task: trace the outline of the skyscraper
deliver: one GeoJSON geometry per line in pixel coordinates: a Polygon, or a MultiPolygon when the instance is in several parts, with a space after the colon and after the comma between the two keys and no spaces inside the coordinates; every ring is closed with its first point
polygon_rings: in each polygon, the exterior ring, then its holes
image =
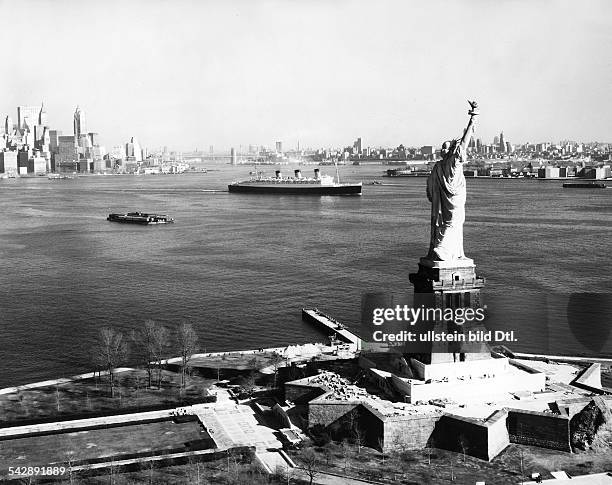
{"type": "Polygon", "coordinates": [[[18,130],[24,130],[27,126],[32,131],[34,126],[37,122],[39,117],[41,107],[37,106],[17,106],[18,122],[18,130]]]}
{"type": "Polygon", "coordinates": [[[48,126],[48,122],[47,113],[43,103],[41,103],[41,106],[38,117],[38,125],[43,126],[48,126]]]}
{"type": "Polygon", "coordinates": [[[86,135],[87,131],[86,120],[84,110],[83,112],[78,105],[74,114],[74,131],[75,139],[78,141],[81,135],[86,135]]]}
{"type": "Polygon", "coordinates": [[[13,131],[13,122],[10,116],[7,115],[5,119],[4,128],[4,132],[9,135],[11,135],[13,131]]]}
{"type": "Polygon", "coordinates": [[[276,144],[276,152],[280,154],[281,152],[282,154],[282,143],[281,141],[277,141],[276,144]]]}
{"type": "Polygon", "coordinates": [[[142,151],[140,146],[136,138],[137,137],[132,137],[130,142],[126,143],[126,148],[125,153],[128,161],[138,162],[142,162],[142,151]]]}
{"type": "Polygon", "coordinates": [[[359,154],[361,154],[362,150],[362,139],[360,136],[354,143],[353,145],[354,153],[359,154]]]}
{"type": "Polygon", "coordinates": [[[499,151],[501,152],[505,152],[506,150],[506,145],[505,143],[503,131],[500,133],[499,142],[499,151]]]}

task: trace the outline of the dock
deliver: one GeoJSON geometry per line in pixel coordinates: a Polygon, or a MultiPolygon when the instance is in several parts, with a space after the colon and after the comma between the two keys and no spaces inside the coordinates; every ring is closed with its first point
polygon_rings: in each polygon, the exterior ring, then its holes
{"type": "MultiPolygon", "coordinates": [[[[311,343],[290,345],[278,347],[218,352],[199,353],[191,355],[189,365],[202,371],[208,369],[214,371],[219,379],[221,369],[226,376],[228,371],[258,370],[264,373],[271,374],[275,372],[275,368],[288,366],[293,363],[301,363],[319,359],[349,359],[355,357],[362,347],[361,338],[335,319],[315,308],[302,308],[302,320],[312,324],[331,338],[333,342],[323,343],[311,343]],[[274,357],[282,357],[282,362],[274,362],[274,357]],[[257,360],[258,366],[252,367],[252,360],[257,360]]],[[[165,366],[181,366],[182,357],[172,357],[161,360],[160,365],[165,366]]],[[[151,365],[158,365],[158,361],[152,361],[151,365]]]]}
{"type": "Polygon", "coordinates": [[[352,332],[334,318],[322,312],[316,308],[311,309],[303,308],[302,311],[302,319],[322,329],[332,335],[337,339],[348,344],[351,350],[356,352],[361,350],[361,338],[352,332]]]}

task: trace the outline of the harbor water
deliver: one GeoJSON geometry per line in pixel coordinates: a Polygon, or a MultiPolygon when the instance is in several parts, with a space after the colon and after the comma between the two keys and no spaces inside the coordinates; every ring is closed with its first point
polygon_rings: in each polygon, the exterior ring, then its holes
{"type": "MultiPolygon", "coordinates": [[[[82,176],[72,180],[50,180],[45,177],[0,180],[0,363],[0,387],[87,372],[92,368],[91,350],[99,328],[109,324],[128,334],[151,318],[172,328],[189,321],[198,331],[201,351],[235,350],[322,341],[328,338],[301,320],[301,307],[317,307],[358,331],[362,294],[369,292],[411,292],[408,274],[417,270],[418,259],[426,253],[429,239],[429,211],[424,178],[382,178],[383,166],[344,166],[340,172],[344,181],[364,181],[362,197],[228,194],[227,183],[247,175],[253,167],[210,163],[208,173],[159,176],[82,176]],[[174,218],[175,224],[152,226],[118,224],[106,221],[107,214],[129,211],[162,213],[174,218]],[[389,185],[367,185],[375,179],[389,185]]],[[[484,300],[504,302],[498,310],[518,336],[515,350],[562,355],[612,356],[609,305],[612,293],[612,277],[609,248],[612,237],[612,190],[563,190],[561,182],[530,180],[468,179],[465,236],[465,253],[475,261],[478,273],[486,278],[484,300]],[[584,314],[579,331],[568,320],[569,307],[577,297],[584,314]],[[592,308],[593,297],[603,302],[601,308],[592,308]]],[[[334,167],[321,167],[323,173],[334,174],[334,167]]],[[[300,167],[305,174],[315,167],[300,167]]],[[[271,175],[276,167],[265,167],[271,175]]]]}

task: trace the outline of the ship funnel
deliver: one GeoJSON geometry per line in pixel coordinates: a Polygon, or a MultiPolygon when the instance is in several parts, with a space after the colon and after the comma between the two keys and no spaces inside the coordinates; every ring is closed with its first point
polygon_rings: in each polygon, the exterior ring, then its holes
{"type": "Polygon", "coordinates": [[[297,169],[293,172],[295,172],[295,178],[299,179],[302,178],[301,174],[301,170],[299,169],[297,169]]]}
{"type": "Polygon", "coordinates": [[[314,176],[315,180],[320,180],[320,170],[317,168],[315,168],[314,171],[314,176]]]}
{"type": "Polygon", "coordinates": [[[275,173],[276,178],[279,179],[281,178],[281,172],[280,170],[276,170],[275,173]]]}

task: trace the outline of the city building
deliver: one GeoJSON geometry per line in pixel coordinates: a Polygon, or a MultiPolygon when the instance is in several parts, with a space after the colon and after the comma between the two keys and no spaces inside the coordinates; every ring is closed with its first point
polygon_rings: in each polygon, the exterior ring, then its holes
{"type": "Polygon", "coordinates": [[[11,174],[16,175],[18,172],[17,151],[0,151],[0,173],[11,174]]]}
{"type": "Polygon", "coordinates": [[[77,141],[81,138],[81,135],[86,135],[87,131],[87,127],[85,115],[84,111],[77,106],[75,111],[73,120],[74,134],[77,141]]]}
{"type": "Polygon", "coordinates": [[[5,119],[4,128],[4,133],[8,135],[12,135],[14,131],[14,129],[13,122],[11,117],[7,115],[5,119]]]}
{"type": "Polygon", "coordinates": [[[41,106],[18,106],[17,109],[18,120],[17,129],[23,131],[27,129],[33,130],[34,125],[38,122],[39,116],[41,110],[41,106]]]}
{"type": "MultiPolygon", "coordinates": [[[[16,153],[17,165],[13,165],[13,157],[9,155],[3,156],[4,165],[9,169],[17,172],[21,175],[38,174],[56,171],[60,172],[73,171],[89,172],[94,171],[105,171],[107,167],[106,158],[106,151],[101,144],[98,133],[88,132],[84,110],[77,106],[73,118],[73,136],[62,136],[62,132],[55,129],[50,129],[47,111],[42,102],[40,106],[17,106],[17,125],[13,124],[12,118],[8,114],[4,119],[3,125],[0,129],[0,151],[16,153]]],[[[143,156],[139,149],[139,156],[143,156]]]]}
{"type": "Polygon", "coordinates": [[[57,135],[58,145],[54,163],[56,171],[61,172],[73,172],[78,171],[78,154],[75,136],[73,135],[65,136],[57,135]]]}
{"type": "Polygon", "coordinates": [[[126,161],[131,162],[142,162],[143,160],[142,154],[142,150],[136,138],[137,137],[132,137],[130,142],[126,143],[125,148],[126,161]]]}

